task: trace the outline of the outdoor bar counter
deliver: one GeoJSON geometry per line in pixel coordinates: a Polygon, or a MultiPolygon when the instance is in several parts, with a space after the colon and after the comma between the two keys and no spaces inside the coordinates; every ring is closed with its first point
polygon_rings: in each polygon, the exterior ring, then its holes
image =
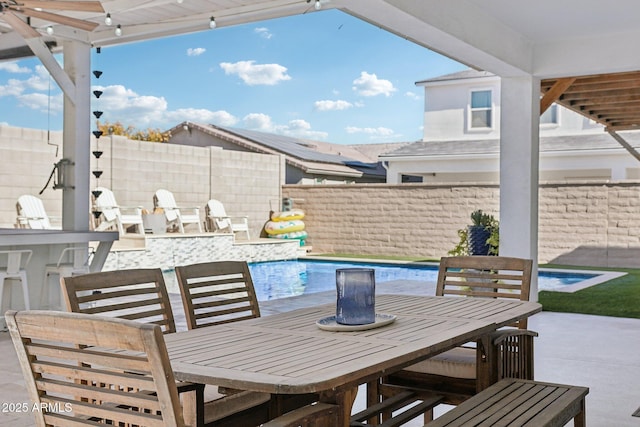
{"type": "MultiPolygon", "coordinates": [[[[56,264],[63,249],[70,246],[88,246],[89,242],[98,242],[89,267],[92,272],[101,270],[106,260],[113,242],[119,238],[118,232],[75,231],[71,230],[44,230],[0,228],[0,250],[16,250],[29,249],[33,251],[32,259],[26,269],[30,300],[32,309],[44,308],[40,304],[42,292],[48,290],[48,295],[59,294],[59,289],[56,285],[59,279],[55,277],[56,284],[50,283],[46,283],[53,288],[45,289],[45,265],[49,264],[56,264]]],[[[22,309],[24,304],[17,286],[12,286],[12,304],[16,304],[15,309],[22,309]]],[[[7,310],[7,304],[3,303],[1,310],[7,310]]],[[[50,308],[59,308],[60,300],[57,307],[50,308]]],[[[5,258],[2,262],[7,262],[5,258]]]]}

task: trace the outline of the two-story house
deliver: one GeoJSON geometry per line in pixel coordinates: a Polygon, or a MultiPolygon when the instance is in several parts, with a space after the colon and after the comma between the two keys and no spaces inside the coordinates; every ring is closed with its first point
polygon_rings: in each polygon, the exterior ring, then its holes
{"type": "MultiPolygon", "coordinates": [[[[425,98],[423,139],[380,156],[386,167],[388,183],[414,182],[499,182],[499,174],[501,86],[499,77],[487,72],[472,70],[467,70],[417,82],[417,86],[424,87],[425,98]]],[[[618,180],[640,179],[640,163],[599,125],[581,115],[554,103],[540,118],[540,181],[604,179],[618,180]]],[[[640,146],[640,132],[624,132],[625,139],[633,146],[640,146]]]]}

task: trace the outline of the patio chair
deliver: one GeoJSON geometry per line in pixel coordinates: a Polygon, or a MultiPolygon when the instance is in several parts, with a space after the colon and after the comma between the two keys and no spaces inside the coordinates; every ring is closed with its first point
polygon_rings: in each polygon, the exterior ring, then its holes
{"type": "Polygon", "coordinates": [[[167,224],[167,227],[173,229],[177,227],[180,233],[184,233],[184,224],[196,224],[199,232],[202,232],[202,228],[200,220],[199,209],[198,207],[187,208],[183,207],[178,207],[172,192],[164,189],[158,189],[154,196],[154,207],[163,209],[167,224]],[[192,213],[186,214],[185,212],[189,211],[192,213]]]}
{"type": "MultiPolygon", "coordinates": [[[[219,261],[175,267],[176,275],[180,289],[188,330],[260,317],[259,305],[248,265],[245,261],[219,261]]],[[[294,395],[288,397],[278,396],[271,401],[272,409],[276,408],[280,413],[292,410],[316,401],[318,397],[314,394],[294,395]]],[[[250,392],[226,388],[219,388],[219,392],[232,396],[245,394],[250,392]]]]}
{"type": "Polygon", "coordinates": [[[52,218],[48,216],[41,199],[31,195],[23,195],[18,198],[16,205],[17,214],[16,225],[18,228],[41,229],[54,229],[51,223],[52,218]]]}
{"type": "Polygon", "coordinates": [[[94,208],[96,212],[100,212],[99,221],[100,221],[95,229],[97,231],[102,231],[112,229],[117,229],[120,235],[125,235],[127,227],[135,226],[138,234],[144,235],[144,230],[141,207],[129,207],[119,206],[112,191],[104,187],[96,187],[94,191],[93,202],[94,208]]]}
{"type": "MultiPolygon", "coordinates": [[[[69,311],[90,314],[104,315],[158,325],[164,334],[176,332],[175,322],[163,275],[161,269],[133,269],[92,273],[80,276],[66,277],[61,279],[64,294],[69,311]]],[[[215,387],[200,387],[193,400],[184,402],[194,409],[184,411],[185,420],[189,423],[200,425],[225,421],[233,425],[237,417],[253,417],[260,422],[268,417],[268,403],[271,395],[254,392],[244,392],[227,398],[224,393],[219,393],[215,387]]],[[[185,390],[189,393],[194,386],[190,384],[180,384],[179,391],[185,390]]]]}
{"type": "MultiPolygon", "coordinates": [[[[33,250],[7,250],[5,251],[0,251],[0,264],[4,266],[0,268],[0,319],[3,318],[2,314],[5,310],[3,306],[3,302],[5,291],[5,284],[9,285],[14,284],[19,280],[21,288],[25,310],[30,310],[29,286],[28,286],[26,269],[30,261],[33,254],[33,250]]],[[[11,308],[12,293],[9,293],[9,302],[8,307],[11,308]]],[[[0,324],[0,330],[5,326],[0,324]]]]}
{"type": "Polygon", "coordinates": [[[177,332],[169,297],[161,269],[132,269],[125,270],[99,272],[61,278],[62,289],[67,308],[70,312],[105,315],[111,317],[116,317],[159,325],[163,333],[177,332]]]}
{"type": "Polygon", "coordinates": [[[250,240],[248,218],[247,216],[235,217],[228,216],[223,205],[219,200],[212,199],[207,202],[205,208],[205,212],[207,231],[223,231],[236,233],[241,232],[246,233],[247,240],[250,240]]]}
{"type": "Polygon", "coordinates": [[[48,311],[9,311],[6,316],[8,326],[26,382],[26,387],[32,402],[39,409],[31,411],[38,426],[53,425],[63,426],[80,425],[140,425],[185,426],[176,385],[162,334],[158,326],[124,320],[83,314],[48,311]],[[127,357],[124,352],[134,353],[127,357]]]}
{"type": "Polygon", "coordinates": [[[259,306],[248,266],[245,261],[219,261],[182,266],[176,266],[175,271],[180,290],[188,328],[192,329],[258,317],[260,316],[259,306]]]}
{"type": "MultiPolygon", "coordinates": [[[[44,287],[40,294],[40,307],[42,307],[46,299],[50,309],[52,297],[49,280],[51,275],[56,275],[59,277],[65,277],[86,274],[90,273],[90,269],[89,260],[93,252],[93,248],[85,246],[75,246],[65,248],[61,251],[60,256],[55,264],[45,264],[44,287]]],[[[61,292],[60,281],[58,278],[55,287],[55,293],[60,294],[60,305],[65,306],[64,297],[61,292]]]]}
{"type": "MultiPolygon", "coordinates": [[[[406,387],[420,394],[442,394],[444,398],[443,403],[456,405],[481,391],[481,385],[477,377],[477,372],[493,372],[493,377],[486,380],[491,384],[503,378],[533,379],[533,339],[538,333],[526,330],[527,320],[523,319],[511,328],[498,330],[486,340],[478,343],[479,349],[475,346],[466,346],[458,347],[414,365],[408,367],[383,379],[382,384],[378,384],[378,396],[385,396],[385,389],[392,390],[396,387],[406,387]],[[478,364],[485,364],[481,369],[478,364]]],[[[532,266],[532,260],[518,258],[494,256],[460,256],[441,258],[436,288],[436,295],[481,298],[503,298],[529,301],[532,266]]],[[[432,420],[432,410],[425,412],[426,421],[432,420]]],[[[369,405],[376,403],[369,400],[369,405]]]]}

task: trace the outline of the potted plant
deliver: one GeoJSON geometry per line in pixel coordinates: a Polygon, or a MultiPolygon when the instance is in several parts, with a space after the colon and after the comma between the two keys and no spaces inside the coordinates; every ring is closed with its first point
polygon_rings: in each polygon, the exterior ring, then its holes
{"type": "Polygon", "coordinates": [[[458,230],[459,242],[453,250],[449,251],[449,255],[455,256],[470,255],[498,255],[499,243],[499,222],[490,214],[485,213],[481,210],[477,210],[471,213],[472,224],[462,229],[458,230]]]}

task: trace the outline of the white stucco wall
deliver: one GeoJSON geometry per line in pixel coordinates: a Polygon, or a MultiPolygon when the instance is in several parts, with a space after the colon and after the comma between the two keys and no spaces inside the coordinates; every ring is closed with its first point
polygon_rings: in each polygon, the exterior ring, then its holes
{"type": "MultiPolygon", "coordinates": [[[[496,76],[483,77],[420,83],[419,86],[424,86],[425,94],[424,128],[423,135],[423,141],[469,140],[484,139],[496,139],[500,137],[501,87],[500,78],[496,76]],[[492,90],[493,122],[491,129],[471,129],[468,122],[469,116],[470,95],[472,91],[492,90]]],[[[587,133],[602,132],[602,126],[596,124],[576,113],[563,107],[558,106],[558,124],[542,124],[540,128],[540,136],[549,136],[572,135],[587,133]]]]}

